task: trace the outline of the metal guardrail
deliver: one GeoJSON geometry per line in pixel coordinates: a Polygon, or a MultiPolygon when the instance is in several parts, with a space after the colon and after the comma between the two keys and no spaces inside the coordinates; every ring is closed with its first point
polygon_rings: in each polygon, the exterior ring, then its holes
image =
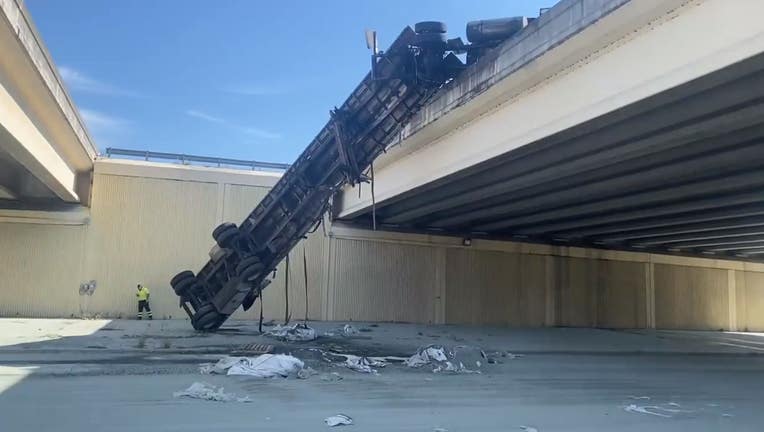
{"type": "Polygon", "coordinates": [[[235,159],[223,158],[173,153],[125,149],[113,148],[107,148],[105,156],[109,158],[113,156],[126,156],[130,157],[141,158],[147,161],[153,159],[170,160],[177,161],[183,164],[189,164],[194,162],[205,164],[213,164],[219,167],[225,166],[242,167],[246,167],[253,170],[260,169],[264,169],[287,170],[291,164],[235,159]]]}

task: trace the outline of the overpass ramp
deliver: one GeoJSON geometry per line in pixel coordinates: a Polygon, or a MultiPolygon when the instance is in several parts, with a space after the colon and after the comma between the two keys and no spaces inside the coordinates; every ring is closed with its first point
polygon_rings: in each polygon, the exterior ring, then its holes
{"type": "Polygon", "coordinates": [[[764,30],[759,19],[764,13],[764,2],[691,1],[598,1],[564,0],[467,72],[422,112],[374,166],[374,188],[345,189],[336,206],[337,217],[363,227],[374,225],[379,229],[422,232],[578,246],[755,260],[764,259],[764,140],[764,30]]]}

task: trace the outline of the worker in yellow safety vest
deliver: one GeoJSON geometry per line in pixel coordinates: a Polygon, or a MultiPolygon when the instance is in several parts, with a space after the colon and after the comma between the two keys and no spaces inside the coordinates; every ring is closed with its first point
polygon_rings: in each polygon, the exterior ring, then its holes
{"type": "Polygon", "coordinates": [[[149,320],[153,319],[151,309],[149,304],[149,300],[150,294],[149,289],[141,284],[138,284],[137,287],[136,297],[138,298],[138,320],[143,319],[144,315],[144,311],[149,320]]]}

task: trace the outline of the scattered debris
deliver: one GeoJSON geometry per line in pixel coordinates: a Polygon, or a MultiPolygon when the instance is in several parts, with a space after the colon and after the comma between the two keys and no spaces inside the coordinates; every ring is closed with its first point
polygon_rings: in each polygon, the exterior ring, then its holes
{"type": "Polygon", "coordinates": [[[519,425],[519,429],[523,430],[525,432],[538,432],[538,429],[534,427],[521,425],[520,427],[519,425]]]}
{"type": "Polygon", "coordinates": [[[266,333],[266,335],[280,339],[293,342],[306,341],[311,341],[316,339],[317,337],[315,330],[303,323],[298,323],[291,326],[286,326],[276,325],[273,329],[266,333]]]}
{"type": "Polygon", "coordinates": [[[343,355],[346,357],[345,366],[348,368],[357,372],[363,373],[378,374],[378,371],[373,367],[381,368],[387,365],[385,361],[379,358],[369,357],[363,357],[352,355],[343,355]]]}
{"type": "Polygon", "coordinates": [[[342,331],[342,335],[347,337],[356,335],[359,333],[357,329],[351,325],[346,323],[343,327],[342,331]]]}
{"type": "Polygon", "coordinates": [[[466,365],[474,364],[478,368],[482,367],[482,363],[480,359],[488,357],[483,351],[477,348],[464,346],[458,346],[450,351],[439,345],[430,345],[419,349],[414,355],[404,361],[404,364],[410,367],[420,367],[424,365],[435,365],[432,371],[435,373],[445,372],[460,373],[480,373],[480,371],[469,369],[466,365]]]}
{"type": "Polygon", "coordinates": [[[242,397],[238,397],[234,394],[224,392],[224,388],[215,386],[204,382],[195,382],[185,390],[172,393],[175,398],[183,397],[215,401],[227,402],[231,401],[242,402],[253,402],[248,396],[242,397]]]}
{"type": "Polygon", "coordinates": [[[320,377],[322,381],[330,382],[334,382],[342,380],[343,378],[340,374],[336,372],[333,372],[329,374],[324,374],[320,377]]]}
{"type": "Polygon", "coordinates": [[[336,414],[336,415],[325,418],[324,421],[327,425],[327,426],[331,427],[343,425],[352,425],[353,421],[351,417],[343,414],[336,414]]]}
{"type": "Polygon", "coordinates": [[[418,349],[418,351],[403,363],[410,367],[418,367],[435,362],[444,362],[448,360],[444,347],[437,345],[431,345],[418,349]]]}
{"type": "Polygon", "coordinates": [[[648,396],[635,396],[631,395],[633,396],[628,396],[629,399],[638,400],[648,400],[652,399],[648,396]]]}
{"type": "Polygon", "coordinates": [[[655,416],[667,418],[671,418],[671,415],[655,412],[661,408],[654,406],[638,406],[635,404],[631,404],[624,407],[625,411],[629,412],[647,414],[655,416]]]}
{"type": "Polygon", "coordinates": [[[264,354],[257,357],[237,357],[227,356],[221,359],[216,364],[204,364],[199,367],[202,374],[213,374],[244,375],[261,378],[280,377],[287,377],[291,372],[299,371],[304,368],[304,363],[300,360],[290,355],[280,354],[264,354]]]}
{"type": "Polygon", "coordinates": [[[437,427],[433,429],[433,432],[447,432],[449,431],[445,428],[443,428],[437,427]]]}
{"type": "Polygon", "coordinates": [[[297,373],[297,377],[300,379],[306,379],[310,378],[310,377],[318,374],[319,373],[310,367],[306,367],[302,369],[300,369],[297,373]]]}
{"type": "Polygon", "coordinates": [[[370,332],[374,331],[370,328],[366,327],[362,328],[361,328],[357,331],[362,332],[370,332]]]}
{"type": "Polygon", "coordinates": [[[722,417],[728,418],[735,417],[731,414],[725,413],[722,413],[722,417]]]}

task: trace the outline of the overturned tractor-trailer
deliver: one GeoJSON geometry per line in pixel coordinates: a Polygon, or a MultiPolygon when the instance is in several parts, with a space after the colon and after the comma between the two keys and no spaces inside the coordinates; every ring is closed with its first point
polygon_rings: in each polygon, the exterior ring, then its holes
{"type": "Polygon", "coordinates": [[[372,69],[341,106],[331,111],[330,120],[264,198],[240,225],[223,223],[211,232],[216,244],[209,253],[210,259],[196,274],[189,270],[181,271],[169,282],[180,299],[180,305],[188,314],[195,329],[207,331],[217,329],[240,305],[247,311],[270,281],[269,277],[279,263],[306,234],[319,223],[326,211],[332,195],[347,183],[353,184],[369,180],[363,173],[419,109],[463,70],[479,60],[481,55],[523,29],[529,23],[525,17],[516,17],[472,22],[467,25],[468,44],[459,38],[447,39],[445,23],[430,21],[404,28],[386,52],[377,51],[376,36],[372,31],[367,34],[367,42],[372,50],[372,69]],[[466,54],[466,62],[460,59],[459,54],[466,54]]]}

